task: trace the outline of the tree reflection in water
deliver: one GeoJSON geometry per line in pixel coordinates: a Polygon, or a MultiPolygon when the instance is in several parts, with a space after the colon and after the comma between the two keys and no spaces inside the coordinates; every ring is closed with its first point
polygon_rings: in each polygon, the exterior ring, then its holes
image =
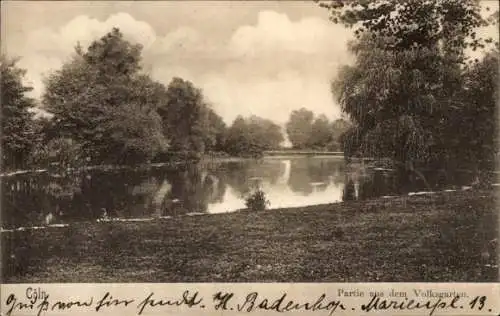
{"type": "Polygon", "coordinates": [[[245,207],[243,197],[255,186],[262,187],[273,208],[299,206],[337,202],[341,200],[368,199],[385,195],[406,194],[411,191],[430,190],[471,184],[473,174],[469,172],[423,172],[410,175],[401,175],[396,171],[384,169],[371,169],[362,163],[345,164],[344,160],[332,158],[295,158],[248,160],[205,163],[133,170],[97,170],[77,172],[20,174],[2,178],[2,228],[44,225],[52,223],[95,220],[104,214],[112,218],[126,218],[183,215],[189,213],[212,213],[233,211],[245,207]]]}

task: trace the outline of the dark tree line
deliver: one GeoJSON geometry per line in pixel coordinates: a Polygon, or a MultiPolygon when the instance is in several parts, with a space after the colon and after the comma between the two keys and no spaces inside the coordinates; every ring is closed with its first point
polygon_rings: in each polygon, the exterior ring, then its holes
{"type": "Polygon", "coordinates": [[[55,162],[60,165],[120,164],[141,163],[174,158],[179,159],[197,159],[208,152],[226,152],[233,155],[260,155],[264,150],[277,148],[283,140],[280,127],[271,121],[253,116],[248,118],[238,117],[229,128],[207,101],[202,91],[191,82],[175,77],[167,86],[154,80],[141,69],[141,46],[127,41],[119,30],[115,28],[110,32],[85,48],[77,44],[73,55],[62,67],[49,75],[46,79],[41,101],[42,108],[52,114],[52,118],[33,119],[32,110],[35,106],[35,101],[25,95],[33,88],[24,85],[22,81],[25,71],[17,67],[15,61],[2,57],[1,63],[2,137],[2,169],[25,168],[55,162]]]}
{"type": "MultiPolygon", "coordinates": [[[[319,3],[330,11],[332,21],[353,28],[356,36],[349,48],[356,58],[354,65],[344,67],[333,85],[333,91],[344,112],[348,114],[354,125],[343,135],[343,145],[346,156],[367,156],[391,159],[405,166],[413,166],[416,162],[438,166],[472,164],[477,168],[493,168],[497,152],[496,107],[498,100],[498,43],[491,38],[479,38],[477,29],[493,21],[481,17],[479,1],[472,0],[456,1],[449,0],[381,1],[347,1],[333,0],[319,3]],[[471,60],[469,50],[483,50],[483,58],[471,60]]],[[[493,20],[498,20],[498,11],[493,14],[493,20]]]]}

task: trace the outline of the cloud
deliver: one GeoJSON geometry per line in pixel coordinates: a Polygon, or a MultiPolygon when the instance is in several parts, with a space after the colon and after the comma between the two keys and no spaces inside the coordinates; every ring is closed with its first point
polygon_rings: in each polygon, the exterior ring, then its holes
{"type": "MultiPolygon", "coordinates": [[[[269,10],[257,12],[252,4],[252,10],[239,10],[225,6],[196,11],[196,19],[176,18],[179,14],[177,5],[154,11],[151,6],[143,7],[143,20],[138,19],[138,11],[115,12],[107,16],[92,13],[88,10],[79,9],[73,12],[90,12],[68,19],[55,19],[52,27],[28,28],[22,19],[12,20],[14,31],[4,39],[8,54],[22,56],[20,65],[28,70],[27,81],[35,87],[34,96],[39,96],[43,90],[43,76],[60,67],[71,55],[78,40],[85,47],[93,40],[102,36],[113,27],[119,27],[127,39],[143,44],[144,69],[156,79],[166,84],[175,76],[190,80],[203,89],[206,97],[228,124],[239,114],[248,115],[253,114],[269,118],[282,123],[286,121],[290,112],[301,107],[309,108],[319,114],[323,113],[333,119],[341,114],[330,91],[330,82],[335,76],[339,66],[351,62],[352,58],[346,48],[346,44],[352,37],[351,31],[328,21],[326,11],[311,11],[310,16],[302,14],[294,16],[289,4],[278,5],[269,10]]],[[[498,29],[491,27],[480,31],[498,37],[498,29]]],[[[41,11],[47,15],[39,21],[51,20],[50,14],[64,14],[49,10],[41,11]]],[[[492,12],[499,8],[488,1],[492,12]]],[[[194,7],[186,6],[183,12],[191,12],[194,7]]],[[[49,23],[36,22],[40,25],[49,25],[49,23]]]]}
{"type": "Polygon", "coordinates": [[[77,16],[57,29],[46,28],[42,28],[29,32],[26,37],[16,49],[16,54],[22,56],[19,64],[28,70],[26,81],[34,87],[33,95],[39,97],[43,90],[43,77],[55,70],[60,68],[63,63],[69,59],[74,50],[76,43],[80,42],[83,47],[87,46],[94,40],[102,36],[114,27],[119,27],[128,39],[134,42],[142,44],[147,50],[156,40],[157,36],[153,28],[147,23],[142,21],[138,21],[128,14],[124,13],[118,13],[109,16],[105,21],[100,21],[84,15],[77,16]]]}
{"type": "Polygon", "coordinates": [[[319,18],[313,17],[303,19],[297,22],[292,22],[286,14],[279,13],[272,11],[264,11],[258,14],[258,21],[256,25],[252,26],[245,26],[241,27],[235,31],[231,39],[230,48],[237,56],[244,57],[256,57],[262,54],[273,54],[277,52],[285,50],[289,52],[295,52],[313,55],[327,51],[336,52],[340,52],[345,50],[345,43],[351,38],[350,32],[341,27],[337,27],[329,22],[319,18]]]}
{"type": "Polygon", "coordinates": [[[85,15],[81,15],[74,18],[67,23],[56,30],[48,28],[44,28],[31,32],[28,36],[26,43],[26,48],[34,48],[39,51],[61,53],[66,54],[71,53],[78,40],[83,46],[87,46],[94,40],[102,36],[114,27],[118,27],[126,36],[130,40],[141,44],[148,48],[156,39],[156,34],[153,28],[147,22],[135,20],[133,17],[126,13],[118,13],[109,16],[105,21],[100,21],[85,15]]]}
{"type": "Polygon", "coordinates": [[[173,31],[169,33],[164,37],[157,41],[157,46],[153,50],[158,53],[165,53],[177,49],[181,48],[188,51],[191,50],[195,50],[199,47],[198,44],[201,40],[201,36],[195,29],[188,27],[182,26],[173,31]]]}
{"type": "Polygon", "coordinates": [[[227,54],[232,61],[225,65],[223,71],[214,71],[207,75],[202,82],[206,94],[214,103],[214,107],[220,112],[224,112],[226,120],[230,121],[238,114],[254,114],[264,116],[284,124],[292,110],[305,107],[333,118],[341,116],[339,108],[335,103],[330,91],[330,82],[340,65],[349,61],[350,56],[346,49],[346,44],[351,38],[350,32],[341,27],[316,17],[306,18],[295,22],[290,20],[287,15],[271,11],[264,11],[259,14],[256,25],[246,25],[236,29],[229,41],[227,54]]]}
{"type": "MultiPolygon", "coordinates": [[[[102,21],[85,15],[79,15],[57,28],[42,28],[29,32],[15,51],[23,57],[19,65],[28,69],[27,79],[35,88],[34,95],[39,96],[43,90],[43,76],[59,68],[72,54],[77,40],[85,47],[115,27],[120,28],[126,39],[143,44],[145,68],[154,78],[166,84],[175,76],[190,80],[203,89],[206,96],[228,124],[239,114],[246,115],[254,114],[281,122],[285,121],[292,110],[305,106],[319,113],[324,113],[333,118],[340,115],[331,95],[329,84],[338,66],[349,59],[345,44],[350,38],[350,32],[321,18],[311,17],[292,22],[286,14],[270,11],[263,11],[258,14],[256,23],[252,25],[242,25],[224,37],[209,33],[211,28],[203,29],[181,25],[165,30],[163,36],[147,22],[138,20],[128,13],[114,13],[102,21]]],[[[225,23],[222,18],[218,23],[225,23]]]]}

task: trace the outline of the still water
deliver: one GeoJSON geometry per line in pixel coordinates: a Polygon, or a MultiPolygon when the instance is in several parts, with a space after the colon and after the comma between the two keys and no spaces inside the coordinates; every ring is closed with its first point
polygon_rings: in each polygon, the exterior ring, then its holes
{"type": "Polygon", "coordinates": [[[470,174],[454,175],[451,179],[436,172],[429,173],[424,182],[419,176],[413,176],[402,185],[392,170],[367,168],[363,163],[346,164],[341,157],[294,157],[256,160],[223,161],[172,167],[154,167],[138,170],[95,170],[61,174],[46,172],[2,177],[2,208],[1,225],[2,229],[104,219],[139,219],[168,216],[231,212],[245,207],[244,196],[257,187],[262,188],[271,204],[271,208],[290,207],[339,202],[344,200],[363,199],[379,196],[402,194],[407,192],[465,185],[471,182],[470,174]]]}

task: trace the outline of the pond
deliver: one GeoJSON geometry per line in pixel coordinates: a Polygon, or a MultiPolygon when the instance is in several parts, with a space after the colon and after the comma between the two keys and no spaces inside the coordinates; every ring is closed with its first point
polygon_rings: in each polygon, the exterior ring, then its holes
{"type": "Polygon", "coordinates": [[[65,224],[77,221],[85,221],[126,219],[143,220],[159,217],[231,212],[245,207],[244,196],[254,188],[261,187],[266,194],[272,208],[303,206],[402,194],[414,191],[427,191],[439,188],[451,188],[469,184],[473,181],[471,172],[452,173],[428,172],[420,175],[412,175],[403,182],[394,171],[380,168],[368,168],[362,161],[346,165],[342,157],[277,157],[258,160],[246,159],[230,161],[225,160],[189,165],[153,167],[136,170],[99,170],[81,171],[63,175],[49,172],[20,174],[2,177],[2,229],[65,224]]]}

